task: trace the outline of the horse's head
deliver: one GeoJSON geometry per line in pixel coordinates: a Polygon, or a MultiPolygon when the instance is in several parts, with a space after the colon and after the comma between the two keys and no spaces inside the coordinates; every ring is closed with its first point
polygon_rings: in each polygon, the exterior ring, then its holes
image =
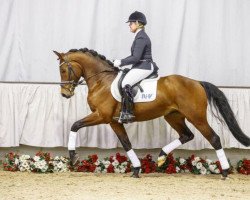
{"type": "Polygon", "coordinates": [[[65,53],[67,54],[61,53],[59,53],[55,51],[53,52],[58,56],[58,60],[60,60],[60,64],[59,69],[60,70],[61,82],[67,82],[61,84],[61,93],[63,97],[68,98],[69,98],[74,95],[74,90],[78,83],[78,82],[82,75],[81,65],[76,61],[72,58],[71,53],[65,53]]]}

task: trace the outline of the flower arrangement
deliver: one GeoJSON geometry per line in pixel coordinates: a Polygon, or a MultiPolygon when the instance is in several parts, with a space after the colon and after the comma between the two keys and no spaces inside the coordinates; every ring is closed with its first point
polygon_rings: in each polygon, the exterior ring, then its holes
{"type": "Polygon", "coordinates": [[[77,163],[75,167],[77,169],[75,170],[74,168],[74,171],[81,172],[94,172],[97,166],[98,157],[95,153],[94,155],[88,156],[88,159],[83,160],[79,163],[77,163]]]}
{"type": "Polygon", "coordinates": [[[69,159],[62,156],[58,157],[60,156],[56,156],[55,158],[49,161],[49,164],[51,172],[66,172],[70,170],[69,165],[69,159]]]}
{"type": "Polygon", "coordinates": [[[9,171],[18,171],[19,157],[19,155],[15,153],[11,152],[5,155],[5,161],[3,163],[4,170],[9,171]]]}
{"type": "MultiPolygon", "coordinates": [[[[4,163],[3,161],[4,170],[9,171],[34,172],[38,173],[57,172],[65,172],[69,171],[82,172],[105,173],[126,173],[131,172],[132,168],[131,163],[126,156],[119,153],[117,153],[113,156],[108,157],[100,160],[96,154],[90,155],[85,159],[81,161],[78,161],[74,167],[69,166],[69,158],[61,156],[57,156],[53,158],[50,153],[44,152],[39,152],[33,157],[26,155],[19,155],[15,153],[11,152],[7,154],[6,153],[4,163]]],[[[156,163],[152,158],[152,157],[149,153],[144,157],[140,159],[141,163],[141,173],[156,173],[154,172],[171,174],[174,173],[185,173],[190,172],[194,174],[220,174],[222,171],[219,161],[215,162],[209,159],[205,159],[192,155],[187,159],[179,157],[180,158],[174,158],[172,153],[167,155],[165,163],[159,168],[156,163]]],[[[239,161],[236,168],[238,172],[246,175],[250,174],[250,160],[244,159],[239,161]]],[[[234,169],[230,163],[230,173],[234,169]]]]}
{"type": "Polygon", "coordinates": [[[244,159],[239,161],[238,162],[236,168],[238,172],[242,174],[249,175],[250,173],[250,160],[244,159]]]}
{"type": "Polygon", "coordinates": [[[187,162],[189,166],[190,172],[194,173],[195,174],[204,174],[202,175],[208,174],[210,173],[209,166],[207,162],[203,159],[199,157],[196,157],[193,155],[187,159],[187,162]]]}
{"type": "Polygon", "coordinates": [[[175,170],[179,173],[190,172],[190,166],[188,164],[187,160],[183,158],[179,157],[180,158],[176,158],[177,166],[177,170],[175,170]]]}
{"type": "Polygon", "coordinates": [[[140,159],[141,163],[141,173],[152,173],[156,172],[157,165],[156,164],[152,159],[152,156],[149,154],[147,154],[144,158],[140,159]]]}
{"type": "Polygon", "coordinates": [[[31,170],[32,159],[31,158],[29,155],[21,155],[19,158],[19,162],[18,169],[22,172],[26,171],[30,172],[31,170]]]}
{"type": "Polygon", "coordinates": [[[127,173],[131,171],[131,164],[128,160],[126,156],[121,155],[120,153],[116,153],[116,155],[114,156],[110,156],[109,158],[105,158],[102,160],[101,161],[99,160],[97,155],[96,154],[92,155],[89,155],[87,159],[83,160],[79,163],[76,166],[74,171],[82,172],[86,172],[105,173],[127,173]]]}
{"type": "Polygon", "coordinates": [[[50,163],[49,163],[51,159],[50,153],[39,152],[31,159],[30,164],[30,170],[33,172],[37,172],[44,173],[50,171],[50,163]]]}

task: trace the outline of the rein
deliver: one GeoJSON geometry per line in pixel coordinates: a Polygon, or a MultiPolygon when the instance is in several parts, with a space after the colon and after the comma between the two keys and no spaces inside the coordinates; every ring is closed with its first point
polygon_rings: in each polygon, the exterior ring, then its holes
{"type": "Polygon", "coordinates": [[[113,71],[108,70],[105,70],[101,71],[88,77],[87,79],[86,77],[86,81],[92,78],[93,77],[97,76],[98,75],[105,72],[115,72],[113,71]]]}
{"type": "MultiPolygon", "coordinates": [[[[61,87],[71,92],[79,85],[83,83],[83,80],[76,82],[73,80],[71,80],[71,74],[73,73],[74,76],[77,77],[74,70],[73,69],[72,64],[69,62],[72,62],[67,60],[69,59],[67,59],[59,65],[59,69],[63,64],[67,64],[68,72],[68,81],[65,82],[61,82],[61,87]],[[73,85],[69,88],[66,88],[64,85],[66,84],[70,84],[73,85]]],[[[85,82],[94,77],[102,73],[107,72],[115,72],[112,70],[104,70],[99,72],[98,72],[92,75],[91,75],[85,79],[85,82]]],[[[82,72],[82,69],[81,70],[82,72]]]]}

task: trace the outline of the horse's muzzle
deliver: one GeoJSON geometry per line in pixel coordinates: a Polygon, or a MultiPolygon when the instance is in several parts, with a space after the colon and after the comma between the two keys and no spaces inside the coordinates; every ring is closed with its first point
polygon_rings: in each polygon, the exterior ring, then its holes
{"type": "Polygon", "coordinates": [[[61,95],[66,98],[68,99],[72,96],[71,95],[67,95],[62,93],[61,95]]]}

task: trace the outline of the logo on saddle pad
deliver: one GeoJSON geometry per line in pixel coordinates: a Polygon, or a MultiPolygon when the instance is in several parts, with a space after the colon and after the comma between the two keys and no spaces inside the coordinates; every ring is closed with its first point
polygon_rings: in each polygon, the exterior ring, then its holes
{"type": "MultiPolygon", "coordinates": [[[[133,91],[134,99],[134,103],[141,102],[148,102],[152,101],[156,99],[157,82],[159,79],[159,77],[155,77],[157,78],[144,79],[144,80],[140,82],[140,87],[142,88],[142,92],[140,88],[136,86],[135,90],[134,88],[133,91]]],[[[121,102],[121,95],[118,87],[119,81],[122,75],[122,71],[120,71],[117,76],[114,80],[111,85],[111,91],[112,95],[117,101],[121,102]]]]}

